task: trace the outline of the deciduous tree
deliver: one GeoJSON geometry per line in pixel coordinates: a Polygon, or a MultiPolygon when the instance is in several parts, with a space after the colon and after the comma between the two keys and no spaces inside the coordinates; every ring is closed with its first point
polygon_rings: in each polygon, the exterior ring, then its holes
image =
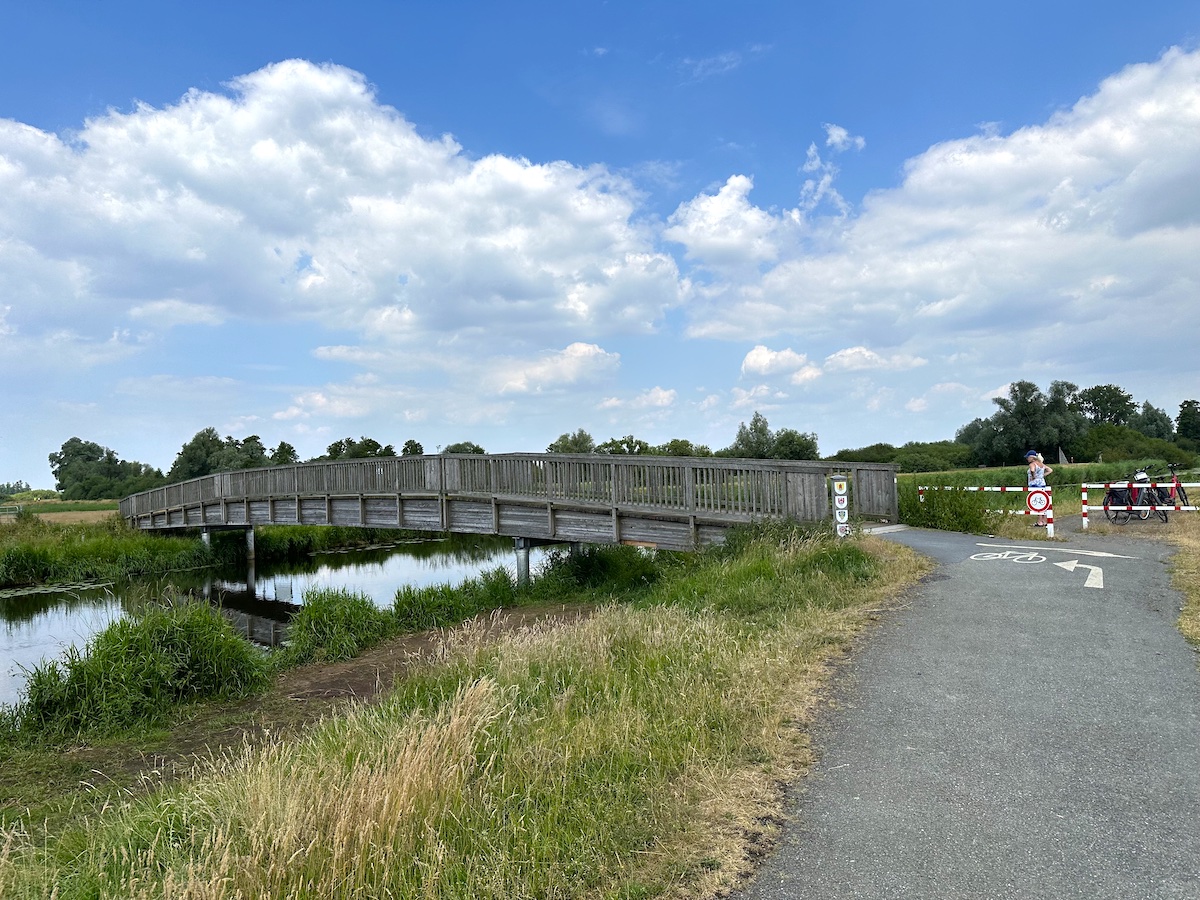
{"type": "Polygon", "coordinates": [[[325,455],[320,458],[330,460],[387,457],[395,457],[395,451],[393,446],[389,444],[385,445],[372,438],[364,436],[358,440],[348,437],[339,440],[332,443],[327,447],[325,455]]]}
{"type": "Polygon", "coordinates": [[[794,429],[782,428],[775,433],[770,457],[776,459],[801,460],[815,460],[819,458],[819,452],[816,433],[802,433],[794,429]]]}
{"type": "Polygon", "coordinates": [[[611,438],[607,441],[595,447],[594,452],[603,454],[624,455],[644,455],[652,453],[652,449],[648,442],[630,435],[619,438],[611,438]]]}
{"type": "Polygon", "coordinates": [[[120,460],[112,449],[73,436],[58,451],[48,455],[56,486],[66,500],[114,499],[161,485],[164,480],[161,471],[143,463],[120,460]]]}
{"type": "Polygon", "coordinates": [[[1200,401],[1194,400],[1186,400],[1181,403],[1179,413],[1175,422],[1176,432],[1179,436],[1195,442],[1200,443],[1200,401]]]}
{"type": "Polygon", "coordinates": [[[1122,426],[1127,426],[1137,409],[1133,396],[1115,384],[1092,386],[1078,393],[1078,403],[1080,408],[1093,424],[1105,423],[1122,426]]]}
{"type": "Polygon", "coordinates": [[[574,434],[564,433],[548,446],[546,452],[551,453],[593,453],[596,447],[594,439],[586,430],[580,427],[574,434]]]}

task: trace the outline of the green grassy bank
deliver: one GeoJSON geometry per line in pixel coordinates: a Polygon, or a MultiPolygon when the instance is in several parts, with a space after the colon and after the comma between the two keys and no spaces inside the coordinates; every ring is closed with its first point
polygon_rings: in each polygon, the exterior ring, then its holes
{"type": "MultiPolygon", "coordinates": [[[[50,832],[18,815],[0,835],[0,897],[435,897],[488,898],[713,896],[736,881],[779,816],[780,785],[808,762],[803,726],[817,703],[828,663],[895,592],[926,571],[907,549],[866,537],[837,542],[826,535],[776,527],[738,535],[722,550],[694,556],[651,555],[613,547],[552,566],[525,598],[600,604],[593,615],[575,624],[528,629],[496,638],[479,619],[444,633],[437,661],[417,668],[380,701],[330,720],[303,738],[259,741],[197,768],[190,778],[83,813],[50,832]]],[[[388,618],[417,615],[423,602],[437,607],[433,620],[452,619],[508,588],[476,584],[473,600],[454,610],[445,592],[402,592],[388,618]]]]}
{"type": "Polygon", "coordinates": [[[131,530],[116,516],[97,524],[61,524],[45,522],[33,515],[23,515],[17,521],[0,525],[0,587],[57,583],[102,582],[143,575],[207,566],[215,561],[212,553],[198,538],[151,535],[131,530]]]}
{"type": "MultiPolygon", "coordinates": [[[[245,556],[245,540],[241,531],[214,532],[207,546],[196,531],[177,536],[145,532],[130,528],[116,515],[98,523],[63,524],[43,520],[28,510],[15,520],[0,524],[0,588],[42,584],[104,582],[240,562],[245,556]]],[[[428,540],[431,535],[386,529],[313,526],[263,526],[256,529],[255,548],[259,563],[300,559],[325,552],[385,544],[402,540],[428,540]]]]}

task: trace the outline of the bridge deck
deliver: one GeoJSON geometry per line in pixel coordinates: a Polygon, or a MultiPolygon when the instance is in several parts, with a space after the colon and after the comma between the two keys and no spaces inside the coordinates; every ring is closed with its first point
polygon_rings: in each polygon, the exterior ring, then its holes
{"type": "Polygon", "coordinates": [[[324,462],[220,473],[134,495],[121,502],[121,515],[135,527],[148,530],[191,528],[244,528],[268,524],[336,525],[504,535],[550,541],[634,544],[689,551],[722,540],[728,527],[755,520],[781,517],[813,522],[830,516],[827,476],[836,471],[850,473],[855,513],[896,519],[895,466],[856,464],[835,468],[823,463],[774,460],[551,454],[506,454],[502,455],[447,455],[324,462]]]}

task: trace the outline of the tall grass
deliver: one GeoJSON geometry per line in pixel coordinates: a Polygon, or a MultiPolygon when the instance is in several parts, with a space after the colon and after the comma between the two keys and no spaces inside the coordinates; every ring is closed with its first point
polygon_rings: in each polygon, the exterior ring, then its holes
{"type": "Polygon", "coordinates": [[[518,591],[512,577],[506,569],[499,567],[482,573],[455,586],[446,584],[417,587],[408,584],[398,589],[392,609],[398,627],[406,631],[420,631],[459,623],[479,613],[515,604],[518,599],[518,591]]]}
{"type": "Polygon", "coordinates": [[[164,723],[180,704],[209,699],[242,697],[267,685],[267,669],[264,657],[234,631],[218,611],[205,603],[188,603],[178,606],[149,608],[136,617],[117,621],[93,638],[83,650],[70,646],[62,659],[45,662],[30,670],[24,701],[7,711],[1,730],[49,741],[68,739],[86,732],[117,733],[136,727],[164,723]]]}
{"type": "Polygon", "coordinates": [[[147,534],[128,528],[117,515],[103,523],[68,525],[44,522],[33,516],[0,528],[0,587],[43,583],[109,581],[129,577],[206,566],[213,562],[212,552],[196,537],[169,537],[147,534]]]}
{"type": "Polygon", "coordinates": [[[572,627],[538,627],[495,641],[478,622],[448,633],[442,661],[405,680],[382,702],[327,723],[306,738],[229,756],[186,783],[129,803],[55,840],[39,842],[20,834],[0,835],[0,896],[19,898],[58,890],[62,896],[130,897],[381,897],[496,898],[706,896],[733,882],[746,865],[748,842],[777,811],[778,783],[806,759],[795,725],[812,707],[826,657],[846,642],[885,595],[923,571],[906,549],[867,538],[836,544],[825,536],[794,533],[782,541],[779,534],[668,567],[654,583],[636,590],[637,604],[610,605],[572,627]]]}
{"type": "Polygon", "coordinates": [[[387,612],[379,609],[369,597],[342,589],[311,589],[305,592],[303,604],[289,625],[288,645],[275,662],[279,668],[316,661],[336,661],[349,659],[397,632],[399,628],[394,617],[387,612]]]}

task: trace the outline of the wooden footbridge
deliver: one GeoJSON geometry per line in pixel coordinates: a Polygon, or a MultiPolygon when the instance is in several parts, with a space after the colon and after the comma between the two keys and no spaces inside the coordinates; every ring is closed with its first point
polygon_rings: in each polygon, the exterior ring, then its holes
{"type": "Polygon", "coordinates": [[[252,555],[254,526],[273,524],[333,525],[514,536],[518,550],[541,543],[616,543],[685,551],[721,542],[731,526],[767,519],[818,521],[832,516],[828,478],[834,472],[849,475],[852,515],[897,521],[896,466],[858,463],[835,466],[819,462],[680,457],[554,454],[435,455],[319,462],[219,473],[135,494],[120,501],[120,513],[134,527],[145,530],[245,528],[252,555]]]}

